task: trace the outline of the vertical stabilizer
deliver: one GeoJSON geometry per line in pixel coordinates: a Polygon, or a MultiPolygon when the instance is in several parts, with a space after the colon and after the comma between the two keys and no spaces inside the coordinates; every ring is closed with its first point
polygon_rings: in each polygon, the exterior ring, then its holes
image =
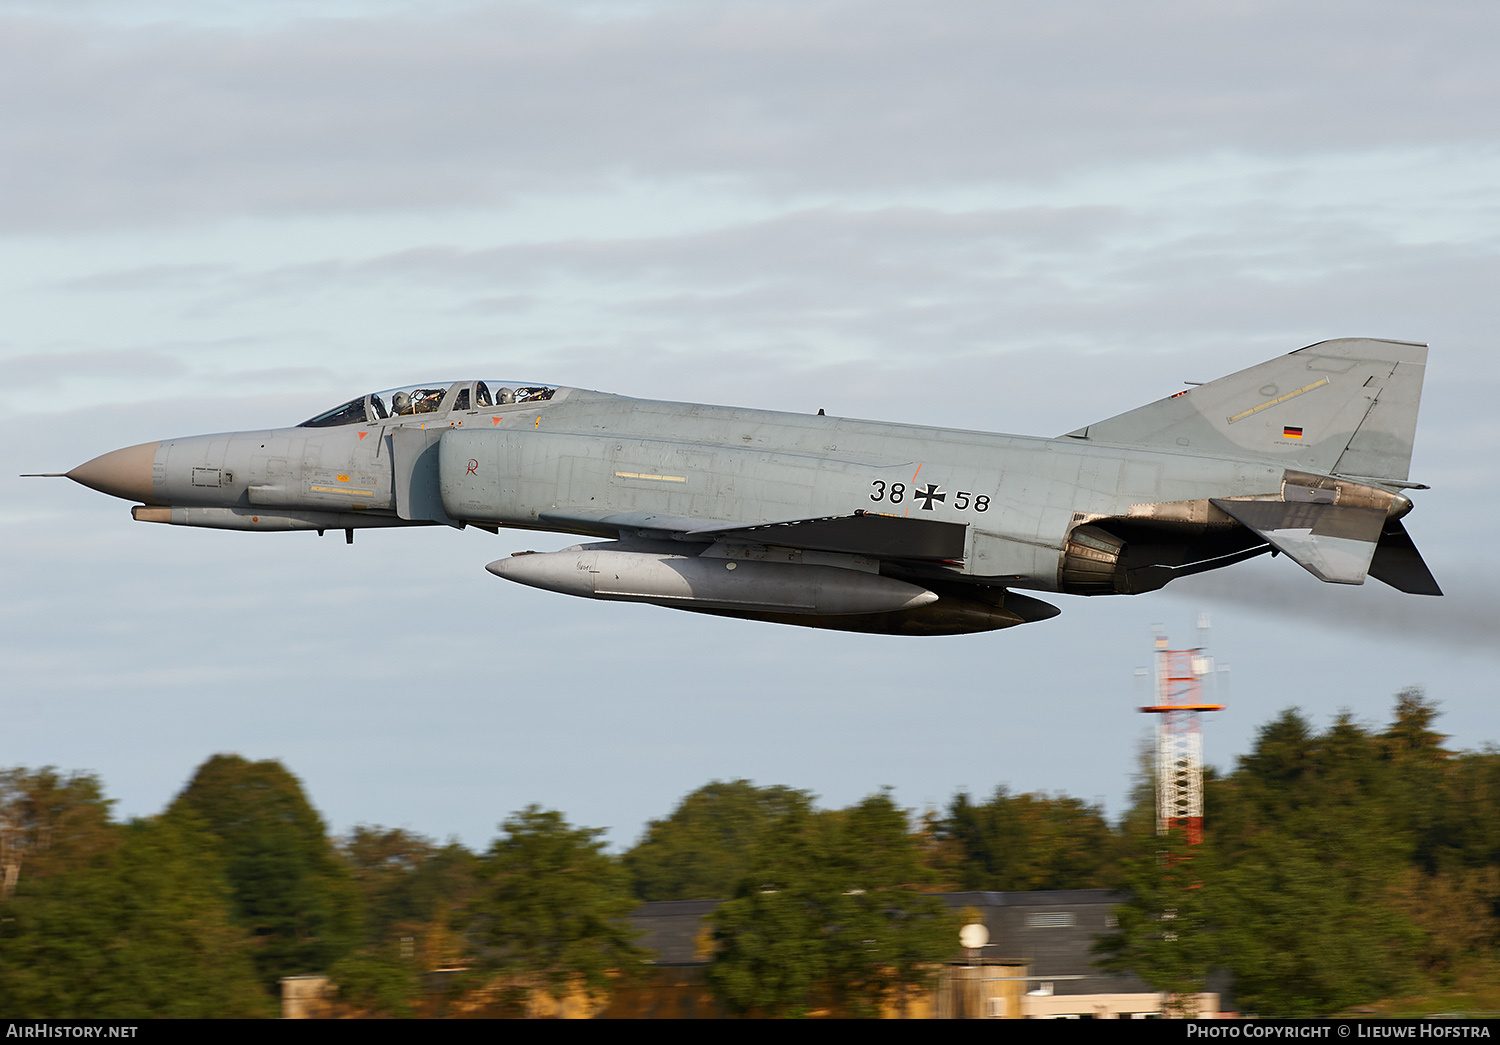
{"type": "Polygon", "coordinates": [[[1321,342],[1075,431],[1067,437],[1130,446],[1171,448],[1222,456],[1251,456],[1309,472],[1407,481],[1427,352],[1425,344],[1363,338],[1347,338],[1321,342]]]}

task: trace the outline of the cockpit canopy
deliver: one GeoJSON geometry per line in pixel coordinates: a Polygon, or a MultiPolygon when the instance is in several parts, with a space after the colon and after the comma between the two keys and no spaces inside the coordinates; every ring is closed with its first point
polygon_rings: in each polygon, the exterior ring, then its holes
{"type": "Polygon", "coordinates": [[[301,423],[298,427],[332,427],[357,423],[371,423],[399,417],[494,409],[506,405],[550,400],[557,391],[554,387],[521,384],[516,382],[480,381],[412,385],[371,393],[349,401],[301,423]]]}

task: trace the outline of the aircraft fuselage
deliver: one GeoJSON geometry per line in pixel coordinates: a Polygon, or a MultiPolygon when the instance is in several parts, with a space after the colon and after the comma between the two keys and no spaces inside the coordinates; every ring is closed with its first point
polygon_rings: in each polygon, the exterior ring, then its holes
{"type": "MultiPolygon", "coordinates": [[[[1051,439],[747,409],[641,400],[572,388],[498,388],[476,381],[363,397],[297,427],[171,439],[105,454],[67,474],[89,486],[142,502],[133,512],[139,520],[252,531],[354,528],[440,524],[553,531],[603,538],[610,542],[493,563],[496,575],[550,590],[800,624],[888,632],[941,633],[985,630],[1052,616],[1056,609],[1010,589],[1110,595],[1152,590],[1181,575],[1228,564],[1279,547],[1323,580],[1359,584],[1367,568],[1389,581],[1401,517],[1410,509],[1404,476],[1352,476],[1327,465],[1341,461],[1384,462],[1385,442],[1360,450],[1381,392],[1347,409],[1330,394],[1294,413],[1284,403],[1330,384],[1326,376],[1307,381],[1299,360],[1290,381],[1223,392],[1228,406],[1160,402],[1070,435],[1051,439]],[[1135,446],[1118,436],[1133,425],[1145,433],[1135,446]],[[1383,541],[1394,549],[1370,566],[1383,541]]],[[[1283,363],[1275,360],[1192,391],[1208,404],[1208,389],[1283,363]]],[[[1395,375],[1398,361],[1375,360],[1372,372],[1395,375]]]]}

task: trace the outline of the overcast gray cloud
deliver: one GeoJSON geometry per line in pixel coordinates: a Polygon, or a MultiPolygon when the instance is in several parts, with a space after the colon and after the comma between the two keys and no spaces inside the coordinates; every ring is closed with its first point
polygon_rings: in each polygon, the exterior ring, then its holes
{"type": "MultiPolygon", "coordinates": [[[[143,296],[159,298],[183,315],[251,325],[334,309],[363,313],[397,304],[433,318],[451,347],[455,321],[438,310],[456,309],[503,343],[521,344],[532,365],[543,366],[582,335],[598,344],[695,355],[709,344],[800,353],[805,367],[854,358],[873,364],[918,352],[951,365],[972,356],[1040,349],[1163,351],[1254,344],[1274,352],[1313,338],[1357,333],[1445,341],[1481,338],[1494,316],[1487,293],[1500,277],[1500,256],[1490,241],[1411,242],[1373,222],[1269,202],[1257,207],[1199,209],[1194,229],[1177,230],[1163,208],[1037,207],[954,212],[929,208],[819,208],[687,234],[538,241],[475,249],[428,244],[370,257],[337,257],[257,268],[245,265],[159,265],[91,273],[37,289],[107,310],[143,296]]],[[[377,355],[405,349],[382,340],[367,347],[377,355]]]]}
{"type": "Polygon", "coordinates": [[[826,192],[1047,179],[1077,171],[1225,152],[1308,157],[1344,151],[1466,145],[1492,149],[1500,119],[1493,48],[1500,12],[1456,1],[1423,5],[1420,19],[1398,3],[1020,4],[952,0],[927,4],[854,2],[672,4],[606,20],[551,5],[505,4],[430,17],[310,18],[255,30],[165,22],[127,28],[13,13],[0,31],[0,133],[11,145],[0,188],[0,225],[11,228],[81,227],[215,215],[475,206],[537,191],[584,191],[626,179],[727,179],[749,191],[826,192]]]}

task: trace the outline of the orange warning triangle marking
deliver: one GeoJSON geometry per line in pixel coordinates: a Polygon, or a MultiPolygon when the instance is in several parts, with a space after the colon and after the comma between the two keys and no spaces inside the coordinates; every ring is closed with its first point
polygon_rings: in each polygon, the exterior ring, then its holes
{"type": "Polygon", "coordinates": [[[498,425],[503,418],[496,416],[492,418],[492,424],[498,425]]]}
{"type": "Polygon", "coordinates": [[[366,431],[357,433],[359,439],[362,440],[365,438],[368,433],[366,431]]]}

